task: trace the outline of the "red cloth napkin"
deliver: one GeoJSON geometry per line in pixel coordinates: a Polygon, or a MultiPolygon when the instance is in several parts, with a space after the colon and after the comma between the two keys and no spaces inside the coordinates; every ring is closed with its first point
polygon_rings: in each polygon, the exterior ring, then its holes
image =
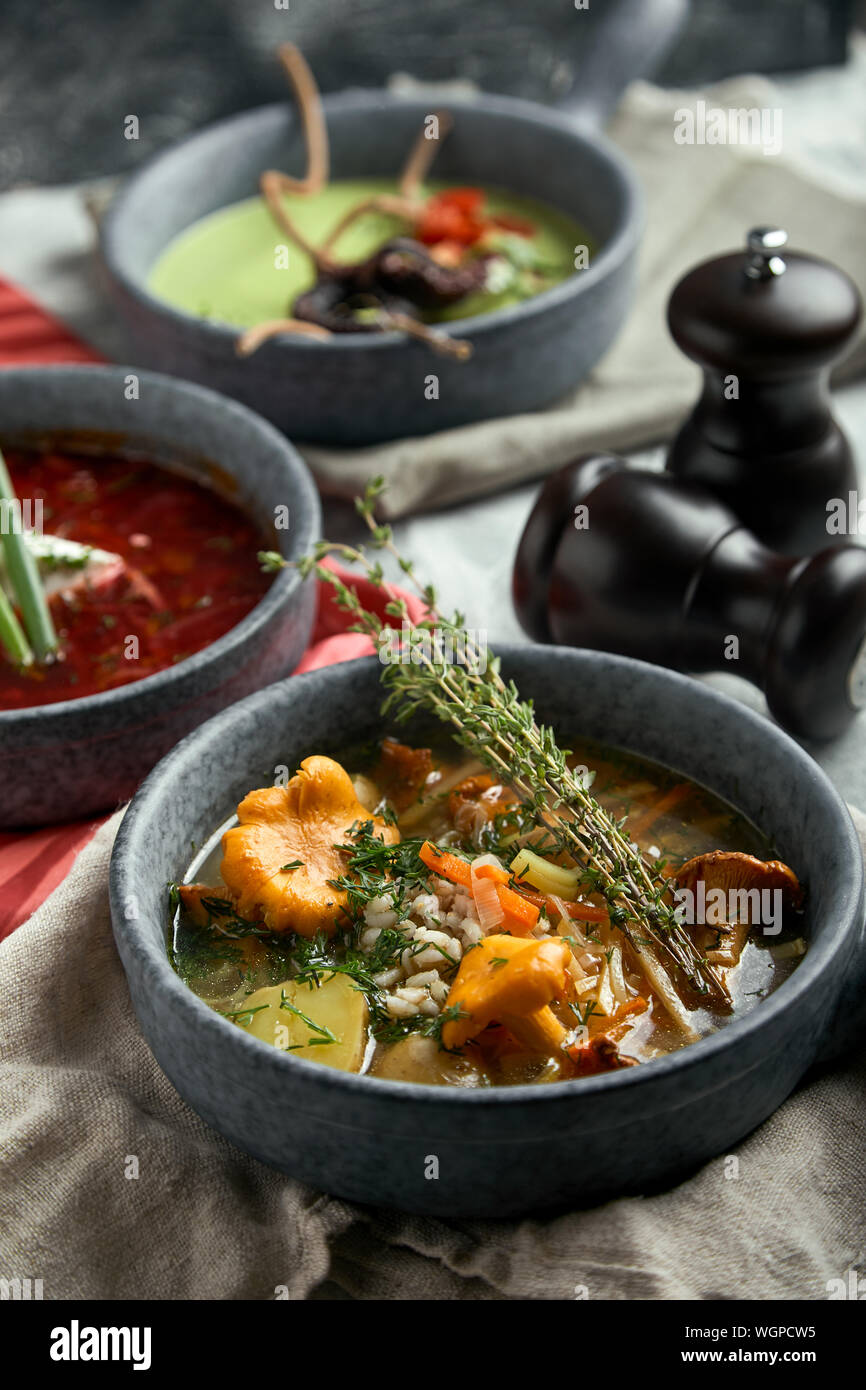
{"type": "MultiPolygon", "coordinates": [[[[78,852],[85,846],[104,818],[99,818],[26,832],[0,833],[0,941],[26,920],[67,874],[78,852]]],[[[0,279],[0,364],[9,366],[70,362],[98,362],[102,359],[16,287],[0,279]]],[[[297,669],[299,673],[372,653],[373,647],[368,637],[346,631],[351,620],[336,605],[331,587],[320,583],[318,611],[311,643],[297,669]]],[[[333,566],[357,591],[364,605],[384,617],[382,594],[368,581],[333,566]]],[[[424,608],[420,600],[406,595],[410,616],[417,620],[424,608]]]]}
{"type": "Polygon", "coordinates": [[[0,363],[11,366],[20,366],[70,362],[98,362],[104,360],[75,336],[63,325],[34,302],[29,296],[8,282],[0,279],[0,363]]]}

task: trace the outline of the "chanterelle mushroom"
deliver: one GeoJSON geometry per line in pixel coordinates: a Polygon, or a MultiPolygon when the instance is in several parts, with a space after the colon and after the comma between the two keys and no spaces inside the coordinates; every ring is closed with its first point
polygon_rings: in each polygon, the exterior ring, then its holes
{"type": "Polygon", "coordinates": [[[465,953],[448,996],[447,1007],[460,1012],[443,1025],[442,1042],[446,1048],[457,1050],[492,1023],[500,1023],[528,1049],[553,1056],[562,1046],[567,1036],[566,1030],[549,1007],[550,1001],[565,994],[568,981],[567,964],[571,954],[567,943],[559,939],[533,940],[506,935],[491,934],[465,953]]]}
{"type": "Polygon", "coordinates": [[[517,803],[517,798],[511,789],[496,781],[490,775],[481,773],[464,779],[451,790],[448,800],[449,812],[456,828],[464,837],[476,839],[482,830],[517,803]]]}
{"type": "Polygon", "coordinates": [[[688,891],[691,900],[675,893],[675,901],[686,907],[685,921],[696,925],[695,942],[705,950],[708,961],[731,968],[738,963],[751,926],[776,924],[777,908],[797,908],[802,900],[802,889],[797,877],[788,866],[777,860],[764,862],[751,855],[739,852],[715,851],[691,859],[676,872],[676,889],[688,891]]]}
{"type": "Polygon", "coordinates": [[[224,833],[221,871],[224,882],[235,899],[240,916],[263,920],[272,931],[294,931],[309,938],[321,931],[332,936],[348,896],[332,882],[345,875],[345,857],[338,846],[348,843],[352,825],[372,822],[373,833],[390,845],[400,840],[399,830],[373,815],[359,802],[349,775],[339,763],[318,754],[304,760],[298,773],[284,786],[252,790],[238,806],[239,825],[224,833]]]}
{"type": "Polygon", "coordinates": [[[386,797],[398,812],[405,811],[418,800],[433,769],[432,753],[429,748],[416,748],[402,743],[388,735],[382,742],[381,755],[376,775],[376,781],[381,787],[386,797]]]}
{"type": "Polygon", "coordinates": [[[630,1055],[620,1053],[617,1042],[607,1034],[601,1033],[583,1044],[569,1049],[569,1054],[575,1064],[577,1076],[590,1076],[638,1065],[638,1060],[630,1055]]]}

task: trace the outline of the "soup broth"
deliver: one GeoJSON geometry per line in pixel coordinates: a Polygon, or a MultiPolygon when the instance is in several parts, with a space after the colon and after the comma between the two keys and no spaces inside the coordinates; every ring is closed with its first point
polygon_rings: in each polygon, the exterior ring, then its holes
{"type": "MultiPolygon", "coordinates": [[[[315,284],[315,268],[301,247],[288,246],[282,259],[276,252],[283,240],[262,198],[248,198],[201,219],[174,239],[160,256],[150,273],[150,290],[176,309],[242,329],[285,316],[298,296],[315,284]]],[[[575,247],[584,245],[589,256],[593,246],[585,230],[564,214],[549,205],[497,189],[484,189],[486,214],[521,228],[510,234],[505,224],[489,250],[498,252],[496,268],[488,275],[486,288],[463,297],[457,304],[424,313],[428,322],[463,318],[504,308],[560,282],[575,270],[575,247]]],[[[286,205],[298,230],[315,245],[353,208],[373,197],[397,195],[396,181],[365,179],[335,181],[311,196],[287,198],[286,205]]],[[[373,210],[348,227],[339,242],[339,257],[348,262],[360,262],[404,230],[401,219],[373,210]]],[[[433,182],[423,193],[441,193],[447,186],[433,182]]]]}
{"type": "Polygon", "coordinates": [[[263,573],[257,556],[264,540],[246,516],[209,488],[149,462],[105,455],[9,450],[7,462],[28,532],[30,528],[60,645],[56,661],[20,668],[0,654],[0,709],[15,709],[83,697],[110,690],[163,670],[215,641],[244,618],[265,593],[272,579],[263,573]]]}
{"type": "MultiPolygon", "coordinates": [[[[612,920],[609,901],[560,854],[550,855],[527,809],[478,762],[452,747],[420,751],[387,739],[380,747],[305,761],[307,808],[312,816],[313,776],[346,769],[362,811],[342,855],[343,873],[328,891],[349,893],[332,935],[290,929],[276,931],[244,914],[232,860],[243,835],[247,866],[252,842],[269,816],[253,817],[253,799],[271,797],[274,789],[253,793],[215,834],[191,862],[186,885],[174,889],[170,953],[180,976],[203,1001],[248,1032],[311,1060],[384,1078],[467,1087],[550,1082],[652,1061],[750,1011],[791,972],[803,951],[798,904],[790,894],[774,922],[740,930],[735,924],[709,929],[699,915],[694,926],[706,951],[727,951],[734,964],[715,966],[724,983],[724,1006],[691,998],[678,1017],[648,979],[642,961],[612,920]],[[552,981],[546,1003],[532,993],[545,970],[552,981]],[[540,869],[533,859],[532,845],[548,854],[540,869]]],[[[749,821],[709,791],[645,760],[583,740],[571,743],[571,758],[601,804],[672,881],[693,863],[769,872],[773,848],[749,821]]],[[[287,882],[302,868],[303,852],[286,851],[290,861],[276,866],[287,882]]]]}

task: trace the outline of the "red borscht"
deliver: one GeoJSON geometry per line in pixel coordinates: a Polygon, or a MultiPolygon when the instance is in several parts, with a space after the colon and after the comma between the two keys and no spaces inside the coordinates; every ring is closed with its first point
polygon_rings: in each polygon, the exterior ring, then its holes
{"type": "Polygon", "coordinates": [[[0,709],[25,708],[93,695],[153,675],[209,645],[239,623],[264,595],[273,578],[262,572],[257,557],[265,539],[243,513],[207,487],[157,465],[116,456],[8,450],[6,459],[25,522],[43,535],[45,551],[39,561],[60,643],[60,657],[50,664],[20,670],[0,655],[0,709]],[[89,548],[62,547],[62,540],[89,548]]]}

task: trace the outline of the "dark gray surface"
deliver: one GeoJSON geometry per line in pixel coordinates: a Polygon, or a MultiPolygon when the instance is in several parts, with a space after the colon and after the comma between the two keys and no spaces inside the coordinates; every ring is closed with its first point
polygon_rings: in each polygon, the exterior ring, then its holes
{"type": "Polygon", "coordinates": [[[180,744],[149,777],[122,821],[112,859],[110,882],[113,926],[139,1021],[156,1058],[183,1097],[214,1127],[259,1159],[341,1197],[442,1216],[507,1216],[538,1208],[590,1200],[670,1180],[736,1143],[781,1104],[829,1039],[845,974],[862,995],[864,987],[863,858],[850,818],[826,776],[787,736],[731,700],[673,673],[605,654],[540,648],[505,650],[503,668],[546,721],[561,729],[573,728],[578,700],[580,731],[673,766],[733,801],[763,829],[809,887],[806,926],[811,948],[795,972],[751,1013],[690,1047],[635,1069],[577,1081],[474,1091],[399,1083],[338,1072],[272,1048],[221,1018],[182,984],[165,957],[169,914],[166,883],[184,876],[191,840],[204,844],[248,788],[272,783],[277,765],[294,766],[313,750],[334,751],[379,730],[380,664],[373,658],[332,667],[270,687],[217,717],[180,744]],[[425,1181],[425,1159],[437,1155],[441,1181],[425,1181]]]}
{"type": "MultiPolygon", "coordinates": [[[[164,671],[105,693],[25,710],[0,710],[0,827],[53,823],[110,809],[129,797],[152,765],[186,733],[229,704],[294,670],[307,644],[314,616],[315,592],[311,583],[302,585],[295,571],[283,570],[250,614],[216,642],[164,671]]],[[[319,500],[307,469],[287,440],[242,407],[195,386],[156,375],[140,374],[138,399],[127,399],[124,387],[128,367],[68,367],[9,369],[0,373],[0,439],[7,446],[60,432],[64,434],[105,432],[112,452],[131,452],[155,462],[176,463],[206,483],[217,484],[214,467],[237,482],[233,498],[288,559],[306,553],[321,531],[319,500]],[[290,528],[274,532],[274,508],[280,504],[290,507],[290,528]]]]}
{"type": "MultiPolygon", "coordinates": [[[[217,118],[282,96],[284,83],[272,54],[276,44],[287,37],[303,45],[326,92],[354,85],[382,85],[393,73],[408,72],[426,81],[464,80],[490,90],[546,101],[578,100],[594,75],[593,36],[614,6],[614,0],[592,0],[585,11],[576,10],[571,0],[424,0],[291,0],[287,10],[277,10],[271,0],[122,0],[76,0],[72,3],[37,4],[32,0],[4,0],[0,17],[0,189],[25,182],[58,183],[126,170],[168,143],[217,118]],[[138,142],[124,140],[123,121],[132,112],[142,123],[138,142]]],[[[842,61],[851,4],[842,0],[693,0],[687,26],[661,70],[662,81],[676,84],[704,81],[742,70],[770,71],[842,61]]],[[[627,0],[634,13],[654,9],[656,0],[627,0]]]]}
{"type": "MultiPolygon", "coordinates": [[[[295,334],[272,339],[251,356],[237,357],[237,329],[174,310],[147,292],[147,275],[160,252],[178,232],[207,213],[257,192],[259,171],[273,165],[300,172],[303,162],[296,114],[288,104],[265,107],[216,126],[165,154],[128,182],[101,225],[102,248],[114,296],[129,330],[123,358],[204,383],[240,400],[301,440],[341,445],[361,445],[451,428],[481,419],[539,408],[553,402],[584,377],[614,339],[630,304],[642,219],[642,195],[625,159],[600,136],[540,106],[502,97],[447,103],[455,124],[437,159],[436,174],[443,179],[504,186],[551,203],[586,227],[593,244],[589,267],[542,294],[493,314],[463,319],[442,329],[473,344],[468,362],[442,356],[400,334],[338,334],[321,343],[295,334]],[[431,411],[424,391],[428,372],[439,379],[437,410],[431,411]]],[[[431,107],[429,100],[390,97],[384,93],[351,93],[325,99],[334,178],[398,172],[431,107]]]]}

